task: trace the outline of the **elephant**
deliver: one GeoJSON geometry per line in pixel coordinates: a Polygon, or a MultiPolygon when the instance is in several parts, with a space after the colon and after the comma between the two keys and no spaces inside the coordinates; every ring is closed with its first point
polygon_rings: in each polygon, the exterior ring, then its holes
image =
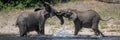
{"type": "Polygon", "coordinates": [[[16,22],[16,26],[18,26],[21,38],[22,37],[27,36],[27,33],[31,31],[35,31],[39,34],[37,35],[45,35],[44,31],[46,31],[44,29],[45,21],[49,18],[53,16],[57,16],[60,20],[61,21],[61,25],[64,24],[63,17],[59,15],[55,15],[57,14],[57,10],[56,10],[49,5],[48,3],[44,3],[42,8],[37,8],[33,11],[35,12],[22,12],[17,18],[16,22]]]}
{"type": "Polygon", "coordinates": [[[64,9],[59,11],[58,14],[59,15],[65,16],[64,17],[69,19],[69,20],[73,21],[75,28],[74,35],[78,35],[79,30],[83,28],[83,27],[86,28],[92,28],[92,29],[94,32],[96,36],[104,36],[102,32],[99,30],[98,25],[100,20],[102,20],[99,14],[95,11],[91,9],[84,11],[79,11],[75,9],[69,9],[71,8],[67,9],[64,9]]]}

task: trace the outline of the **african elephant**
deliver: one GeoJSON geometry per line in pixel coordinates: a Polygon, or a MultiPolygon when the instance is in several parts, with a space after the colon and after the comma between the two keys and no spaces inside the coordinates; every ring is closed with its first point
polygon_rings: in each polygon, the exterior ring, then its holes
{"type": "Polygon", "coordinates": [[[44,28],[45,22],[49,17],[56,16],[61,20],[61,26],[64,22],[62,16],[56,15],[57,11],[58,10],[56,10],[49,5],[50,4],[44,3],[42,8],[37,8],[33,11],[35,12],[24,12],[20,14],[17,18],[16,22],[16,26],[18,26],[20,34],[21,37],[26,36],[27,36],[27,33],[31,31],[35,31],[34,30],[40,35],[44,35],[45,33],[44,32],[44,28]]]}
{"type": "Polygon", "coordinates": [[[97,35],[105,36],[99,31],[98,26],[99,22],[101,19],[99,14],[95,11],[90,9],[91,10],[84,11],[80,11],[73,9],[62,9],[64,10],[60,10],[58,14],[59,15],[61,15],[67,18],[68,18],[68,19],[73,21],[75,26],[75,30],[74,35],[77,35],[80,29],[84,28],[82,27],[87,28],[92,28],[95,34],[95,35],[99,36],[97,35]]]}

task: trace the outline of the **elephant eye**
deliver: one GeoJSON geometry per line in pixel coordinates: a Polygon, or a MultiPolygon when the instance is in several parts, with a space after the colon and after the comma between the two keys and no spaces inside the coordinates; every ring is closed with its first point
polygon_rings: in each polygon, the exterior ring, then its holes
{"type": "Polygon", "coordinates": [[[50,14],[48,12],[44,12],[45,15],[50,14]]]}

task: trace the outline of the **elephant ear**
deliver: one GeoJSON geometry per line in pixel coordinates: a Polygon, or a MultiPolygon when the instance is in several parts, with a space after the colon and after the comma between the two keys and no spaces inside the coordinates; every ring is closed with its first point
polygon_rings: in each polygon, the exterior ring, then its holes
{"type": "Polygon", "coordinates": [[[43,6],[44,6],[46,11],[51,15],[49,16],[54,16],[57,12],[58,11],[53,8],[52,7],[49,3],[45,2],[44,1],[43,6]]]}
{"type": "Polygon", "coordinates": [[[45,6],[46,12],[47,10],[50,14],[52,10],[52,8],[49,3],[45,2],[43,4],[44,8],[45,6]]]}
{"type": "Polygon", "coordinates": [[[76,12],[72,11],[70,12],[72,13],[70,17],[71,20],[74,20],[78,17],[77,16],[76,12]]]}
{"type": "Polygon", "coordinates": [[[34,12],[38,11],[43,9],[43,7],[39,7],[39,8],[34,9],[34,12]]]}

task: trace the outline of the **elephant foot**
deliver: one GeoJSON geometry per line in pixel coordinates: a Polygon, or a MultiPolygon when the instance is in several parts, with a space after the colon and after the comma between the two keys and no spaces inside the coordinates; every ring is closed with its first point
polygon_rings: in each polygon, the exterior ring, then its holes
{"type": "Polygon", "coordinates": [[[102,37],[106,37],[102,34],[98,36],[102,37]]]}
{"type": "Polygon", "coordinates": [[[98,35],[93,35],[90,37],[98,37],[98,35]]]}
{"type": "Polygon", "coordinates": [[[93,37],[106,37],[102,35],[92,35],[94,36],[90,36],[93,37]]]}
{"type": "Polygon", "coordinates": [[[38,34],[39,37],[46,36],[42,34],[38,34]]]}

